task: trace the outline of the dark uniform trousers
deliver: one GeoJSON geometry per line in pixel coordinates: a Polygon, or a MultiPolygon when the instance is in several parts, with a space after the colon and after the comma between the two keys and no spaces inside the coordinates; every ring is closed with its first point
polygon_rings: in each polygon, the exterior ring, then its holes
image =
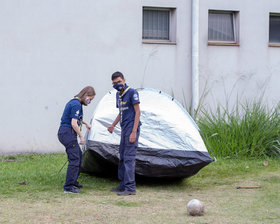
{"type": "Polygon", "coordinates": [[[138,127],[136,137],[136,141],[130,145],[129,141],[129,137],[131,133],[132,129],[132,127],[131,127],[129,128],[122,129],[121,136],[120,149],[119,147],[120,158],[118,168],[118,177],[120,181],[120,187],[128,191],[136,191],[135,174],[135,160],[138,144],[138,140],[140,132],[140,127],[138,127]]]}
{"type": "Polygon", "coordinates": [[[80,169],[82,160],[82,152],[78,143],[77,138],[77,134],[72,128],[63,126],[59,128],[58,134],[58,138],[61,143],[65,146],[69,164],[68,165],[65,184],[64,187],[65,190],[69,190],[73,189],[75,182],[76,184],[80,173],[80,169]]]}

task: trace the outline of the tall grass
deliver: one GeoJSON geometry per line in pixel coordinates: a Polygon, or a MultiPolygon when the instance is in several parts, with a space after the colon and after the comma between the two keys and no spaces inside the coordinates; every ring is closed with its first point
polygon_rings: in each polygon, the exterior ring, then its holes
{"type": "Polygon", "coordinates": [[[252,103],[246,103],[242,105],[237,105],[231,112],[224,108],[219,106],[215,112],[209,111],[202,109],[199,117],[197,120],[198,125],[206,140],[216,156],[221,157],[239,158],[244,157],[258,158],[261,157],[280,157],[280,104],[276,107],[272,109],[265,107],[261,101],[256,101],[252,103]]]}

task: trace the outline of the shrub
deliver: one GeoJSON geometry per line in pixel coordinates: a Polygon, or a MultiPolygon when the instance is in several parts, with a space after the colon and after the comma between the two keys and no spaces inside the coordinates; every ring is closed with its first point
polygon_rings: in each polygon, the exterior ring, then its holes
{"type": "Polygon", "coordinates": [[[219,106],[218,107],[216,112],[208,111],[204,109],[200,111],[199,117],[197,121],[199,127],[206,140],[216,156],[219,157],[228,157],[232,158],[243,157],[280,157],[280,104],[278,104],[276,108],[270,109],[264,106],[261,101],[256,101],[252,103],[246,103],[242,105],[237,105],[231,113],[226,109],[219,106]]]}

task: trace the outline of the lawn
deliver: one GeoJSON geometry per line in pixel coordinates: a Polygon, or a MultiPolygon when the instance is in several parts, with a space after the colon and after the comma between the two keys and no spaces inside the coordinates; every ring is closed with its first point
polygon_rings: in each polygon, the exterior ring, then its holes
{"type": "Polygon", "coordinates": [[[63,194],[63,187],[66,171],[65,166],[59,174],[58,172],[66,159],[66,154],[48,154],[44,155],[32,154],[14,156],[0,157],[0,223],[133,223],[218,223],[275,223],[279,224],[280,216],[280,159],[267,159],[268,165],[264,165],[264,159],[255,160],[237,159],[219,159],[201,170],[198,174],[192,177],[178,181],[157,181],[137,180],[137,196],[120,197],[108,190],[118,184],[117,180],[97,177],[81,174],[79,180],[84,186],[82,194],[63,194]],[[195,217],[188,216],[186,205],[188,201],[195,198],[205,202],[205,216],[195,217]],[[256,189],[236,189],[237,186],[261,186],[256,189]]]}

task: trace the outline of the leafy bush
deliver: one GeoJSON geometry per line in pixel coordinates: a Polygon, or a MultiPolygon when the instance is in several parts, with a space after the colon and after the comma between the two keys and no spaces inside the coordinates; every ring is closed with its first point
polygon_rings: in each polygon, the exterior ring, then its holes
{"type": "Polygon", "coordinates": [[[277,107],[270,109],[264,106],[260,100],[252,103],[246,103],[240,106],[238,104],[231,113],[226,109],[219,106],[216,112],[208,111],[204,109],[200,111],[199,117],[197,120],[198,125],[206,140],[216,156],[221,157],[228,157],[232,158],[243,157],[280,157],[280,103],[277,107]]]}

